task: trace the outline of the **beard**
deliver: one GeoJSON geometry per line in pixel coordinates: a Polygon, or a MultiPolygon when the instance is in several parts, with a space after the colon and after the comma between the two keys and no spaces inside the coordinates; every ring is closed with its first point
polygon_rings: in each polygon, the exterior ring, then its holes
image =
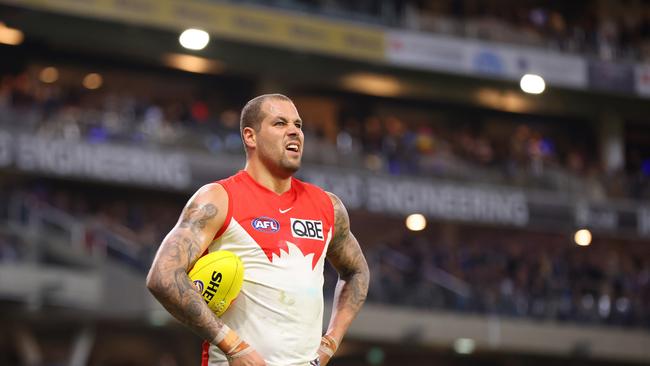
{"type": "Polygon", "coordinates": [[[297,159],[294,160],[290,159],[284,154],[281,159],[280,162],[280,166],[286,170],[291,172],[292,174],[296,172],[300,169],[301,163],[301,157],[297,159]]]}
{"type": "Polygon", "coordinates": [[[286,151],[279,152],[280,157],[277,158],[278,153],[266,148],[266,146],[262,144],[258,145],[259,149],[258,155],[260,160],[269,171],[279,176],[291,176],[299,170],[301,166],[301,160],[302,156],[296,159],[292,159],[288,157],[286,151]]]}

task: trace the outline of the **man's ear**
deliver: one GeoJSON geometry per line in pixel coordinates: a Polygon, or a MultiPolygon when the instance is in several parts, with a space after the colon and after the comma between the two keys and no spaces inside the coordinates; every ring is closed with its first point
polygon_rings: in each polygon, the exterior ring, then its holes
{"type": "Polygon", "coordinates": [[[256,133],[254,129],[250,127],[245,127],[242,131],[242,139],[246,148],[255,148],[256,146],[256,133]]]}

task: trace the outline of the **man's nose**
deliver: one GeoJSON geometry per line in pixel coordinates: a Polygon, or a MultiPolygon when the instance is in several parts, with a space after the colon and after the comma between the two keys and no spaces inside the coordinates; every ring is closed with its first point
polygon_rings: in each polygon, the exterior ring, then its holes
{"type": "Polygon", "coordinates": [[[287,131],[287,134],[291,136],[297,136],[299,132],[300,131],[298,127],[291,123],[287,131]]]}

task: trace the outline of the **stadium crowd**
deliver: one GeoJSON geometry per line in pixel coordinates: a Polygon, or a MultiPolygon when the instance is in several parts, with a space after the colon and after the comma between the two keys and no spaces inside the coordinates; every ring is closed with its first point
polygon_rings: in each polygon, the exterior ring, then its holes
{"type": "Polygon", "coordinates": [[[549,48],[562,51],[596,56],[604,60],[650,60],[650,4],[644,0],[622,1],[611,0],[595,1],[548,1],[526,0],[514,2],[497,0],[411,0],[356,1],[352,2],[338,0],[247,0],[252,3],[270,5],[337,17],[345,17],[364,22],[370,22],[418,31],[439,33],[493,41],[549,48]]]}
{"type": "Polygon", "coordinates": [[[22,258],[20,250],[21,250],[20,241],[19,239],[9,234],[4,232],[0,232],[0,263],[8,263],[15,262],[22,258]]]}
{"type": "MultiPolygon", "coordinates": [[[[482,181],[569,192],[597,200],[607,197],[650,197],[649,175],[640,164],[624,174],[606,174],[599,161],[592,127],[572,128],[529,118],[512,116],[489,118],[467,112],[421,107],[418,113],[424,117],[399,117],[394,113],[373,111],[371,106],[366,114],[348,113],[343,107],[333,133],[327,134],[322,125],[305,124],[306,145],[305,162],[346,166],[397,175],[420,175],[462,180],[475,180],[478,174],[482,181]]],[[[242,153],[239,132],[238,110],[229,107],[214,96],[198,97],[190,95],[163,97],[137,95],[125,89],[105,91],[61,86],[40,82],[35,74],[24,73],[16,75],[3,75],[0,87],[0,122],[12,129],[27,131],[43,137],[95,143],[109,142],[158,145],[198,149],[214,153],[242,153]]]]}
{"type": "Polygon", "coordinates": [[[369,297],[374,301],[424,308],[435,308],[474,313],[483,313],[519,317],[531,317],[536,319],[649,327],[650,320],[650,253],[643,243],[623,242],[603,239],[586,248],[571,243],[567,236],[469,228],[462,228],[461,233],[456,240],[447,241],[439,237],[405,235],[402,240],[376,245],[367,251],[375,273],[369,297]]]}
{"type": "MultiPolygon", "coordinates": [[[[474,228],[448,242],[437,237],[411,236],[385,243],[365,243],[374,274],[370,301],[425,308],[595,323],[650,326],[650,255],[634,246],[619,247],[615,242],[600,242],[585,250],[574,247],[563,238],[529,233],[499,233],[474,228]]],[[[448,107],[419,106],[416,113],[399,114],[372,104],[357,108],[342,104],[333,129],[326,130],[322,124],[305,123],[306,144],[305,160],[311,163],[340,165],[396,175],[434,176],[446,179],[467,179],[581,193],[594,200],[610,197],[650,197],[649,171],[642,162],[626,167],[633,180],[606,175],[598,162],[593,133],[582,127],[575,136],[575,124],[565,128],[541,119],[515,115],[483,117],[464,110],[461,114],[448,107]]],[[[151,90],[138,93],[128,87],[90,89],[39,80],[39,69],[19,74],[7,74],[0,76],[0,121],[1,129],[78,142],[132,144],[204,150],[215,154],[241,154],[238,110],[217,95],[187,92],[166,96],[151,90]]],[[[175,221],[185,200],[161,194],[104,190],[99,187],[37,183],[0,186],[1,202],[23,202],[26,211],[47,208],[83,223],[85,228],[84,245],[142,269],[147,267],[158,242],[175,221]]],[[[21,259],[20,239],[10,233],[0,232],[0,261],[15,261],[21,259]]],[[[134,77],[141,89],[148,84],[134,77]]],[[[9,215],[4,205],[2,215],[9,215]]]]}
{"type": "MultiPolygon", "coordinates": [[[[374,240],[359,238],[372,272],[368,302],[411,309],[584,326],[602,325],[614,329],[650,331],[650,249],[643,239],[626,240],[597,236],[589,247],[575,246],[568,233],[540,233],[531,228],[496,227],[453,222],[431,222],[423,232],[407,232],[401,219],[381,217],[381,222],[395,224],[367,229],[380,232],[374,240]]],[[[519,187],[544,194],[548,191],[591,202],[622,198],[617,204],[641,207],[650,197],[650,151],[641,138],[630,144],[626,134],[639,132],[632,127],[624,132],[624,171],[605,168],[596,122],[481,110],[433,102],[305,92],[309,97],[337,104],[337,114],[328,126],[307,120],[305,162],[393,175],[519,187]]],[[[43,78],[44,65],[34,65],[25,72],[6,71],[23,62],[22,55],[8,58],[0,69],[0,148],[4,138],[22,134],[89,144],[116,144],[242,156],[238,110],[250,96],[259,77],[240,88],[220,83],[231,76],[200,75],[195,78],[150,65],[151,70],[132,65],[113,73],[124,75],[118,87],[104,72],[111,61],[92,60],[105,66],[104,70],[90,70],[82,58],[60,68],[58,78],[43,78]],[[65,68],[77,68],[75,77],[90,72],[101,72],[105,81],[91,88],[65,82],[65,68]],[[160,84],[169,84],[172,94],[156,90],[160,84]],[[180,86],[166,79],[170,76],[188,81],[180,86]]],[[[35,260],[70,267],[97,268],[105,278],[121,284],[121,277],[99,268],[97,258],[121,263],[142,279],[160,242],[174,224],[187,197],[180,194],[127,186],[64,179],[39,178],[7,164],[7,151],[0,150],[0,267],[35,260]]],[[[623,63],[650,62],[650,2],[645,0],[505,1],[497,0],[243,0],[247,3],[311,12],[407,30],[537,47],[623,63]]],[[[0,332],[0,364],[63,365],[85,357],[90,365],[187,365],[179,355],[187,352],[188,335],[164,328],[154,312],[135,321],[112,318],[103,323],[89,315],[92,311],[71,311],[57,304],[62,316],[45,321],[32,303],[25,309],[12,299],[6,303],[4,332],[0,332]],[[78,334],[72,321],[83,323],[78,334]],[[24,327],[20,322],[31,318],[34,322],[24,327]]],[[[444,356],[432,357],[418,345],[417,330],[403,338],[413,346],[380,344],[359,357],[358,365],[373,363],[379,352],[381,364],[415,364],[393,355],[416,353],[423,364],[480,364],[605,363],[587,342],[578,342],[562,357],[535,351],[531,357],[506,349],[461,356],[445,347],[435,347],[444,356]]],[[[48,304],[60,287],[43,284],[38,306],[48,304]]],[[[325,273],[325,295],[332,296],[337,274],[328,264],[325,273]]],[[[362,351],[364,340],[346,345],[351,354],[362,351]]],[[[352,364],[352,356],[340,351],[340,362],[352,364]]],[[[56,41],[39,53],[57,52],[56,41]]],[[[351,211],[352,215],[373,216],[377,213],[351,211]]],[[[642,220],[625,214],[621,221],[642,220]]],[[[45,25],[53,23],[39,11],[45,25]]]]}
{"type": "MultiPolygon", "coordinates": [[[[436,228],[423,234],[409,234],[398,224],[379,242],[362,242],[373,274],[369,297],[372,302],[434,310],[441,310],[592,324],[607,324],[650,328],[650,251],[643,243],[602,239],[587,247],[577,247],[564,235],[538,233],[505,229],[493,229],[448,224],[457,235],[442,235],[443,229],[436,228]]],[[[27,203],[23,211],[42,210],[47,207],[83,222],[86,228],[85,245],[89,252],[98,250],[139,270],[146,271],[157,246],[169,228],[173,226],[183,202],[181,198],[164,195],[157,197],[135,192],[104,190],[98,194],[100,188],[63,185],[45,181],[36,181],[28,184],[19,184],[19,188],[3,187],[10,197],[18,197],[18,201],[27,203]]],[[[20,261],[18,238],[0,234],[0,261],[20,261]]],[[[326,272],[326,293],[331,294],[331,288],[336,282],[336,273],[331,267],[326,272]]]]}

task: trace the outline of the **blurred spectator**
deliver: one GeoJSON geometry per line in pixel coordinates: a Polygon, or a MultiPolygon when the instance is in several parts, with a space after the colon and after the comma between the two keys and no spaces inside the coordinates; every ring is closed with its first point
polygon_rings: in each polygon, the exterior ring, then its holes
{"type": "Polygon", "coordinates": [[[17,239],[9,237],[9,236],[4,234],[0,234],[0,263],[5,262],[13,262],[17,261],[20,257],[19,256],[17,245],[17,239]]]}
{"type": "MultiPolygon", "coordinates": [[[[616,241],[603,239],[587,247],[579,247],[569,242],[565,236],[507,229],[495,229],[447,224],[445,228],[430,230],[428,234],[404,234],[396,240],[391,238],[396,232],[386,232],[385,242],[364,243],[364,249],[373,273],[369,301],[429,309],[442,309],[465,312],[576,322],[650,327],[650,249],[641,242],[616,241]]],[[[46,183],[21,185],[19,190],[4,189],[11,202],[24,202],[28,221],[30,209],[42,213],[56,210],[83,223],[86,229],[86,244],[92,252],[99,250],[114,258],[143,270],[147,268],[162,238],[173,225],[183,204],[181,198],[145,196],[121,192],[116,200],[117,193],[96,194],[93,188],[56,187],[46,183]]],[[[21,260],[18,241],[7,235],[0,234],[0,262],[21,260]]],[[[333,285],[336,273],[332,270],[326,273],[328,285],[333,285]]]]}
{"type": "Polygon", "coordinates": [[[557,320],[649,327],[650,321],[650,252],[638,243],[600,243],[587,248],[572,246],[562,237],[529,233],[502,233],[474,228],[465,228],[459,241],[445,244],[434,238],[405,236],[402,241],[373,246],[366,252],[375,274],[369,295],[369,300],[431,309],[438,308],[460,311],[557,320]]]}
{"type": "Polygon", "coordinates": [[[427,32],[441,33],[500,42],[523,44],[597,56],[605,60],[620,59],[650,60],[650,37],[649,32],[650,4],[644,0],[620,1],[612,0],[598,1],[566,1],[542,2],[530,0],[510,1],[438,0],[387,0],[379,2],[352,2],[325,0],[314,1],[294,0],[248,0],[269,5],[290,8],[344,18],[427,32]]]}
{"type": "MultiPolygon", "coordinates": [[[[308,144],[303,158],[306,162],[354,167],[397,175],[430,175],[452,179],[480,181],[571,192],[596,200],[606,197],[650,197],[647,179],[604,177],[597,156],[582,149],[576,143],[593,146],[597,143],[583,136],[581,142],[571,140],[572,130],[579,127],[519,122],[516,116],[506,116],[502,119],[423,107],[413,109],[426,117],[409,117],[408,113],[403,116],[393,112],[361,113],[359,108],[351,108],[352,114],[340,116],[332,141],[325,137],[324,126],[306,123],[304,129],[308,144]],[[471,122],[465,122],[467,118],[476,118],[471,122]]],[[[65,89],[42,83],[25,73],[19,76],[3,75],[1,84],[6,112],[0,118],[8,126],[45,137],[101,143],[106,142],[165,145],[204,150],[214,153],[242,154],[239,126],[239,112],[228,107],[215,114],[203,99],[192,99],[190,95],[169,99],[157,95],[153,89],[145,97],[126,90],[109,90],[79,97],[84,91],[72,88],[65,89]]],[[[630,165],[632,175],[639,171],[634,163],[630,165]]],[[[147,84],[143,82],[137,86],[145,90],[147,84]]]]}

